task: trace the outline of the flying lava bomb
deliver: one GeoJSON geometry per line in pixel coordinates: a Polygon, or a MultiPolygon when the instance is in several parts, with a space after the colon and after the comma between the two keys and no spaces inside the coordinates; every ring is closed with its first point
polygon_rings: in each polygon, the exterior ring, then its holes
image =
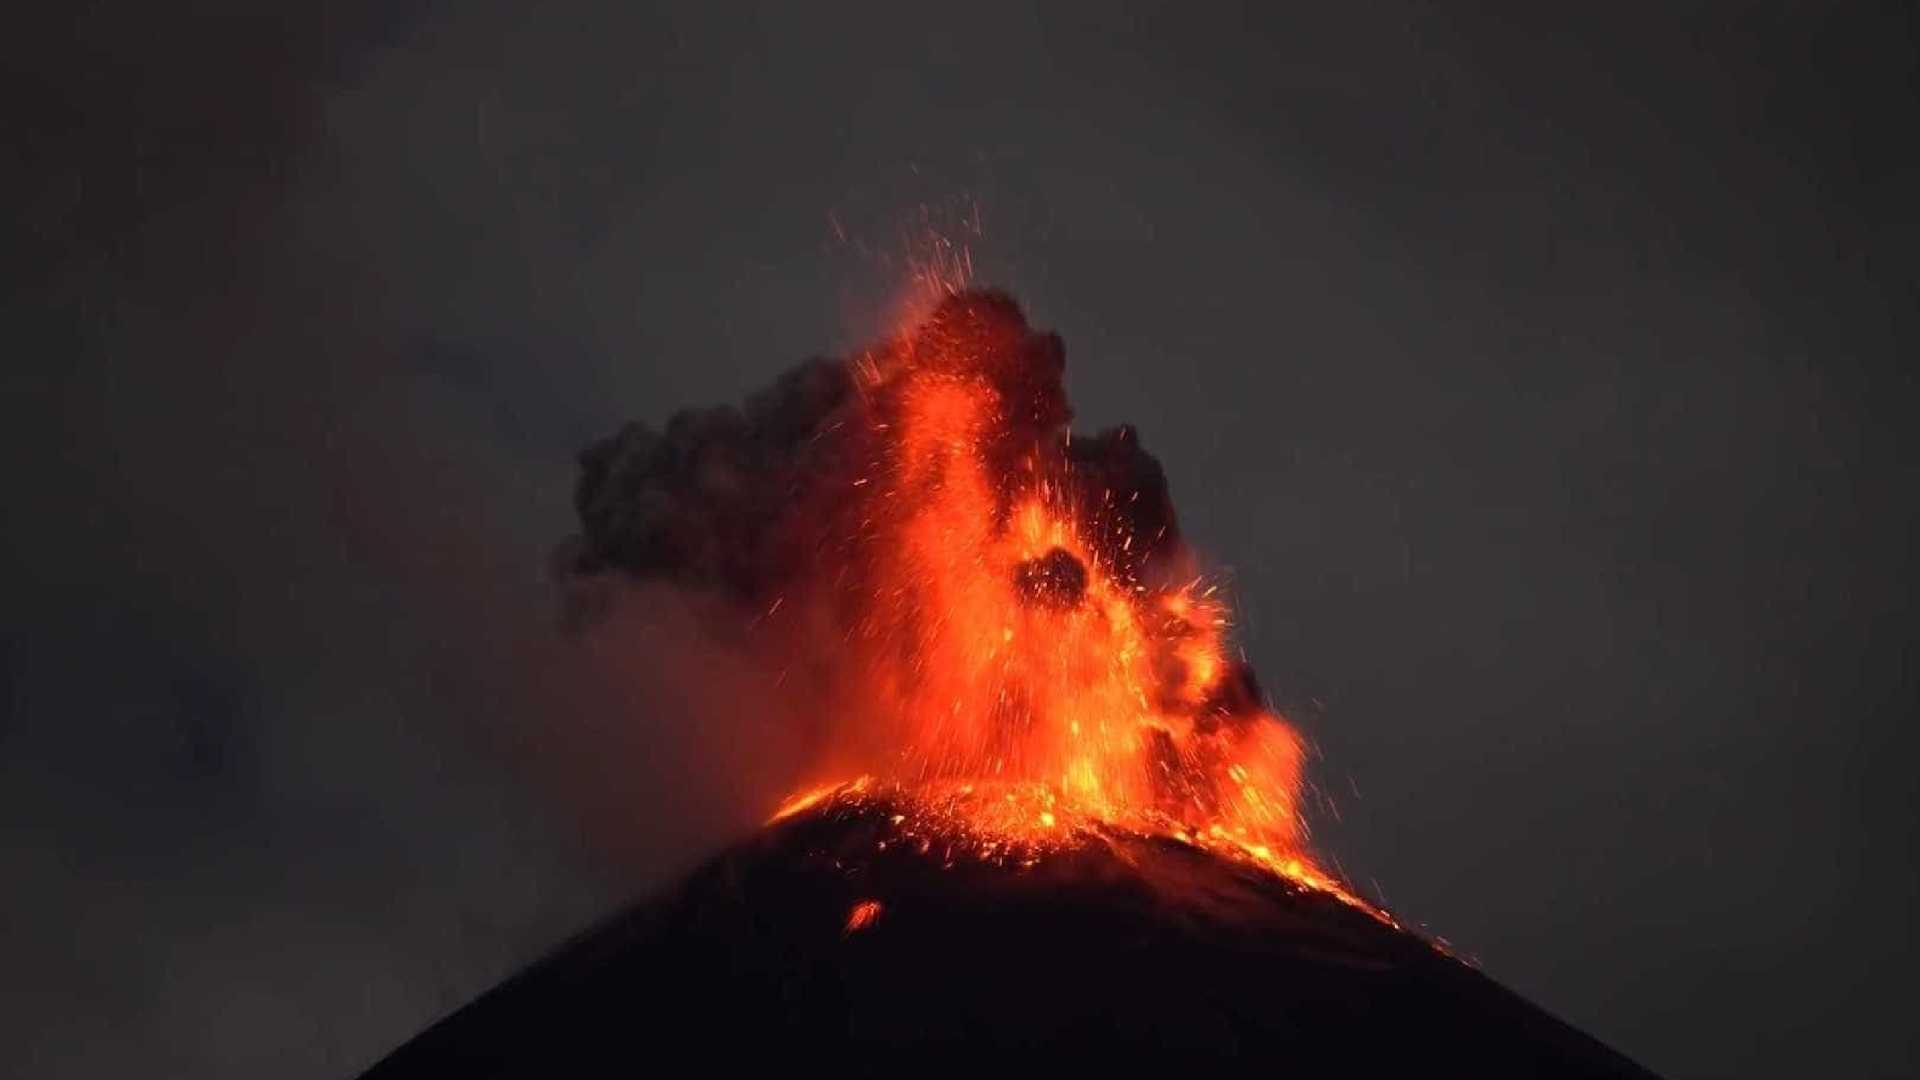
{"type": "Polygon", "coordinates": [[[369,1077],[594,1076],[759,1064],[860,1075],[1144,1067],[1298,1075],[1646,1076],[1637,1066],[1494,984],[1357,894],[1315,858],[1302,812],[1302,743],[1230,645],[1230,612],[1180,532],[1164,474],[1129,427],[1075,435],[1063,385],[1065,347],[1002,293],[957,290],[891,340],[843,359],[809,361],[739,407],[680,412],[659,432],[635,423],[585,451],[575,499],[582,529],[557,556],[572,626],[587,634],[619,582],[662,582],[712,598],[753,624],[809,718],[812,780],[775,808],[765,826],[666,894],[621,914],[400,1048],[369,1077]]]}

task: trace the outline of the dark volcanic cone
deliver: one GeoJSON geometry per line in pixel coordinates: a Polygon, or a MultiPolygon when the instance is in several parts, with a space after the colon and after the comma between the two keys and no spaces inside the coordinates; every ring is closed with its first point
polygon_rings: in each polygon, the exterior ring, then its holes
{"type": "Polygon", "coordinates": [[[1177,842],[1092,827],[1072,831],[1042,853],[926,828],[924,807],[883,795],[824,802],[777,823],[699,870],[672,894],[624,913],[430,1029],[366,1074],[370,1080],[440,1077],[630,1077],[768,1064],[790,1075],[1086,1074],[1090,1069],[1165,1070],[1168,1077],[1253,1069],[1270,1076],[1648,1077],[1646,1071],[1427,944],[1333,897],[1297,886],[1258,867],[1177,842]]]}

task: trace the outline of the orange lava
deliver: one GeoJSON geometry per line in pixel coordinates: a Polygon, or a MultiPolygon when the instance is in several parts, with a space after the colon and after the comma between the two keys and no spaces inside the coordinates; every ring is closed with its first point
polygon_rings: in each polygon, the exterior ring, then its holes
{"type": "Polygon", "coordinates": [[[1228,654],[1229,611],[1214,589],[1197,579],[1161,580],[1143,570],[1136,550],[1159,539],[1132,535],[1115,497],[1075,471],[1063,404],[1015,396],[1028,384],[1014,359],[1026,327],[963,297],[894,342],[857,358],[854,371],[873,431],[874,461],[861,486],[856,535],[845,541],[861,570],[846,583],[846,649],[863,711],[871,713],[847,769],[872,774],[845,786],[833,782],[795,795],[774,815],[778,819],[876,782],[920,788],[991,785],[996,797],[946,800],[941,805],[987,843],[1043,850],[1051,838],[1083,822],[1171,837],[1252,860],[1302,884],[1353,899],[1309,857],[1299,807],[1302,750],[1296,734],[1235,681],[1249,679],[1228,654]]]}
{"type": "Polygon", "coordinates": [[[878,920],[882,911],[882,905],[878,900],[864,899],[855,903],[851,909],[844,926],[844,933],[851,934],[870,927],[878,920]]]}

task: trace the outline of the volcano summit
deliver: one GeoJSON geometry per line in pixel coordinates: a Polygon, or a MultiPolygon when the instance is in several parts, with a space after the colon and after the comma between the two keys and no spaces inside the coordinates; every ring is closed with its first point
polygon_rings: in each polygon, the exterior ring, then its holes
{"type": "Polygon", "coordinates": [[[673,893],[615,918],[416,1038],[367,1074],[367,1080],[633,1076],[657,1069],[773,1067],[810,1075],[1060,1075],[1060,1070],[1179,1075],[1261,1072],[1271,1075],[1640,1078],[1651,1074],[1420,940],[1341,900],[1256,865],[1169,839],[1094,825],[1043,851],[1009,851],[960,825],[992,791],[910,794],[864,789],[829,793],[708,864],[673,893]]]}

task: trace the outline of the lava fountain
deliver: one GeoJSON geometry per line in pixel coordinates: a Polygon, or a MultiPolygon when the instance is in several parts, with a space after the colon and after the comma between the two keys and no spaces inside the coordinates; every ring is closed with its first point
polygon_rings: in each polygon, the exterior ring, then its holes
{"type": "Polygon", "coordinates": [[[1255,860],[1299,883],[1354,899],[1310,858],[1300,812],[1301,748],[1297,735],[1264,704],[1251,668],[1228,648],[1229,611],[1180,536],[1162,472],[1128,427],[1076,438],[1063,387],[1064,351],[1058,336],[1031,331],[1015,302],[1000,293],[957,292],[905,333],[844,363],[805,367],[741,413],[684,414],[663,437],[635,428],[589,452],[579,500],[586,529],[570,559],[575,574],[672,575],[764,611],[766,621],[802,620],[829,655],[808,658],[825,683],[821,781],[792,798],[780,813],[881,787],[908,802],[923,794],[971,843],[1016,859],[1035,855],[1090,826],[1161,835],[1255,860]]]}

